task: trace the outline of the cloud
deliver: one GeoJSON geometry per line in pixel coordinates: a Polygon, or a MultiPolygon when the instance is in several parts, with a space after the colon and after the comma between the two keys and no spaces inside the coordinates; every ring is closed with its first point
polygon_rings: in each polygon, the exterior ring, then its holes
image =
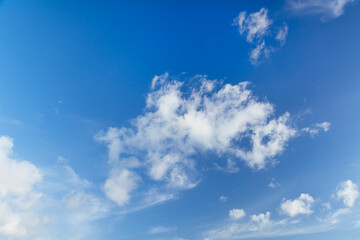
{"type": "Polygon", "coordinates": [[[284,200],[281,205],[280,208],[283,213],[289,215],[290,217],[294,217],[301,214],[305,214],[308,215],[312,213],[311,207],[312,207],[315,201],[314,200],[309,194],[306,194],[302,193],[299,198],[292,200],[284,200]]]}
{"type": "Polygon", "coordinates": [[[239,28],[239,33],[241,34],[246,33],[248,42],[253,42],[254,38],[258,40],[263,38],[263,37],[267,32],[272,22],[273,21],[268,18],[268,10],[264,8],[262,8],[259,12],[255,12],[248,15],[250,16],[246,16],[246,12],[240,12],[239,16],[234,20],[234,22],[239,28]]]}
{"type": "MultiPolygon", "coordinates": [[[[204,240],[223,239],[243,239],[255,237],[259,237],[257,234],[262,231],[265,231],[275,224],[278,225],[270,220],[271,216],[270,211],[265,213],[261,213],[257,215],[255,214],[250,216],[248,221],[244,223],[234,223],[232,222],[228,225],[217,229],[211,230],[205,233],[205,237],[204,240]]],[[[242,212],[242,209],[234,209],[242,212]]],[[[241,218],[246,215],[242,216],[240,213],[241,218]]],[[[232,220],[237,220],[236,218],[232,220]]]]}
{"type": "Polygon", "coordinates": [[[326,132],[330,129],[331,123],[327,122],[323,122],[321,123],[317,123],[312,126],[303,128],[302,131],[310,134],[311,137],[313,137],[320,133],[320,131],[322,131],[326,132]]]}
{"type": "Polygon", "coordinates": [[[220,196],[219,200],[223,202],[226,202],[228,199],[228,197],[226,196],[220,196]]]}
{"type": "Polygon", "coordinates": [[[25,239],[52,239],[59,234],[58,229],[61,229],[61,239],[74,239],[87,236],[93,232],[89,227],[92,221],[107,216],[109,209],[106,203],[88,191],[93,185],[88,181],[79,177],[72,168],[68,165],[63,157],[58,158],[58,165],[41,169],[27,161],[12,158],[13,141],[10,137],[2,136],[0,138],[0,238],[13,239],[13,237],[25,239]]]}
{"type": "Polygon", "coordinates": [[[6,136],[1,136],[0,139],[0,235],[11,237],[13,236],[18,237],[26,235],[31,227],[37,224],[38,219],[36,217],[31,221],[32,216],[31,209],[37,201],[43,194],[34,190],[34,186],[42,181],[43,176],[40,170],[30,162],[12,159],[11,156],[13,145],[13,139],[6,136]]]}
{"type": "Polygon", "coordinates": [[[278,216],[279,217],[271,220],[271,213],[269,212],[251,215],[247,220],[239,223],[233,221],[229,222],[227,219],[219,226],[211,228],[203,232],[204,240],[227,239],[235,239],[270,238],[294,235],[327,232],[333,230],[347,230],[358,227],[358,223],[359,209],[354,207],[354,198],[359,197],[353,192],[357,192],[357,188],[353,185],[352,181],[349,180],[340,184],[337,188],[340,193],[340,199],[345,199],[344,196],[350,196],[347,200],[348,207],[344,208],[332,209],[330,203],[326,202],[322,204],[321,211],[316,211],[310,208],[314,207],[315,200],[308,194],[300,194],[299,198],[292,200],[282,200],[280,207],[281,213],[288,215],[284,217],[278,216]],[[311,215],[306,218],[293,218],[301,215],[311,215]]]}
{"type": "Polygon", "coordinates": [[[39,169],[32,164],[26,161],[18,161],[14,159],[10,158],[12,152],[13,144],[13,140],[6,136],[1,136],[0,139],[0,197],[3,198],[11,196],[19,196],[24,195],[32,191],[33,185],[42,181],[42,175],[39,169]]]}
{"type": "Polygon", "coordinates": [[[150,228],[149,233],[150,234],[157,234],[169,232],[173,231],[177,229],[177,227],[167,227],[161,226],[158,226],[150,228]]]}
{"type": "Polygon", "coordinates": [[[130,193],[137,188],[137,182],[139,181],[140,177],[134,173],[126,169],[113,169],[113,170],[110,176],[106,181],[104,185],[104,190],[107,197],[112,200],[119,204],[120,206],[125,204],[129,202],[130,200],[130,193]]]}
{"type": "Polygon", "coordinates": [[[348,180],[343,182],[342,182],[338,185],[336,194],[339,200],[340,199],[341,199],[346,207],[353,207],[356,201],[359,197],[360,193],[359,194],[358,186],[350,180],[348,180]]]}
{"type": "Polygon", "coordinates": [[[276,187],[280,186],[280,184],[274,180],[276,179],[274,178],[273,177],[268,185],[268,187],[272,188],[276,188],[276,187]]]}
{"type": "MultiPolygon", "coordinates": [[[[131,121],[131,126],[119,128],[111,127],[106,132],[101,132],[95,136],[97,140],[106,144],[109,151],[109,162],[113,169],[104,187],[106,193],[109,197],[120,205],[130,202],[131,192],[135,191],[140,180],[146,181],[151,188],[155,187],[160,191],[174,193],[178,191],[195,187],[200,179],[196,168],[198,156],[214,153],[221,159],[226,156],[226,159],[241,160],[253,169],[262,169],[284,150],[289,139],[295,136],[296,130],[291,126],[289,113],[285,113],[279,117],[274,117],[274,106],[268,102],[258,100],[248,88],[249,82],[242,82],[235,85],[227,84],[222,86],[220,82],[198,75],[190,80],[197,84],[185,88],[184,83],[170,77],[147,95],[146,107],[143,113],[131,121]],[[136,163],[129,167],[129,159],[136,163]]],[[[231,167],[235,168],[233,162],[231,167]]]]}
{"type": "Polygon", "coordinates": [[[288,25],[285,23],[283,27],[279,29],[276,36],[276,40],[280,42],[282,46],[283,45],[284,45],[286,41],[288,33],[288,25]]]}
{"type": "Polygon", "coordinates": [[[281,46],[285,44],[287,36],[288,31],[288,27],[286,22],[277,32],[275,37],[274,34],[276,27],[272,28],[273,22],[268,16],[268,11],[266,8],[262,8],[257,12],[255,12],[248,15],[246,11],[240,12],[238,16],[233,20],[233,25],[237,26],[240,35],[246,35],[246,41],[252,45],[255,46],[252,50],[250,54],[250,62],[256,66],[259,62],[260,58],[263,56],[267,58],[269,57],[271,52],[272,52],[276,49],[273,46],[266,44],[266,41],[273,42],[274,39],[280,42],[281,46]]]}
{"type": "Polygon", "coordinates": [[[238,220],[245,217],[246,215],[245,211],[242,209],[233,209],[229,211],[229,217],[233,220],[238,220]]]}
{"type": "Polygon", "coordinates": [[[351,3],[355,2],[355,0],[287,0],[288,4],[291,10],[295,12],[309,14],[317,14],[322,16],[322,20],[325,21],[341,16],[344,12],[345,7],[351,3]]]}
{"type": "Polygon", "coordinates": [[[262,213],[258,215],[252,215],[250,216],[251,222],[257,223],[257,224],[252,226],[249,230],[256,231],[265,227],[269,225],[270,225],[270,221],[271,213],[269,212],[264,213],[266,214],[262,213]]]}

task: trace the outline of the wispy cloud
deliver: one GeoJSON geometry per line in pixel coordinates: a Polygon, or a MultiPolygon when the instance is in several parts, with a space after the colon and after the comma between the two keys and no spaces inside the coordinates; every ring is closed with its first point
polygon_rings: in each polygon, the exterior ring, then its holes
{"type": "Polygon", "coordinates": [[[51,239],[60,233],[55,229],[62,229],[61,233],[64,238],[71,239],[76,235],[80,237],[84,237],[91,232],[88,228],[94,220],[105,217],[108,213],[109,208],[105,202],[88,191],[92,184],[88,181],[79,177],[71,167],[67,164],[65,159],[59,156],[58,165],[42,169],[27,161],[12,158],[13,141],[10,137],[4,136],[0,136],[0,237],[12,239],[12,237],[20,237],[24,239],[40,239],[40,236],[51,239]]]}
{"type": "Polygon", "coordinates": [[[340,16],[344,13],[346,6],[347,6],[356,1],[357,0],[288,0],[287,3],[291,10],[297,13],[304,14],[316,14],[321,16],[321,20],[326,21],[340,16]]]}
{"type": "Polygon", "coordinates": [[[238,16],[234,20],[233,25],[237,26],[240,35],[246,35],[246,40],[250,45],[255,46],[252,50],[250,54],[250,60],[252,64],[257,65],[259,62],[261,57],[266,57],[267,59],[274,50],[275,50],[274,46],[270,45],[267,41],[272,42],[275,40],[279,42],[282,47],[285,44],[288,32],[288,26],[285,22],[282,27],[273,26],[273,20],[270,19],[268,15],[268,11],[266,8],[262,8],[257,12],[251,13],[248,15],[246,11],[240,12],[238,16]]]}
{"type": "Polygon", "coordinates": [[[165,233],[173,231],[177,229],[177,227],[167,227],[161,226],[157,226],[155,227],[151,227],[149,231],[149,234],[156,234],[165,233]]]}

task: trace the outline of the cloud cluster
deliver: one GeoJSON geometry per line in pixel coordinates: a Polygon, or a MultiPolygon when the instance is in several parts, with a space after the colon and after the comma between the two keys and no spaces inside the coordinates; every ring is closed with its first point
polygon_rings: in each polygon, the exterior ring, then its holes
{"type": "Polygon", "coordinates": [[[273,22],[268,16],[268,9],[263,8],[256,12],[247,15],[246,11],[240,12],[238,16],[234,20],[234,25],[238,26],[238,30],[240,35],[245,34],[247,42],[255,46],[250,55],[250,60],[252,64],[258,64],[260,57],[264,56],[269,57],[271,52],[274,51],[274,47],[270,46],[269,43],[265,43],[269,40],[269,42],[273,42],[274,39],[280,43],[281,46],[285,44],[288,32],[288,28],[287,23],[280,27],[276,27],[272,28],[273,22]]]}
{"type": "Polygon", "coordinates": [[[234,160],[242,160],[250,167],[256,169],[262,169],[277,155],[283,151],[289,139],[295,136],[296,130],[290,125],[290,114],[286,113],[279,117],[274,117],[274,108],[272,104],[257,99],[248,88],[248,82],[242,82],[235,85],[228,84],[221,86],[221,83],[214,80],[210,80],[205,76],[196,76],[191,80],[197,86],[183,87],[184,83],[170,78],[167,73],[161,76],[156,76],[153,81],[152,88],[157,88],[148,94],[145,108],[143,114],[132,120],[130,127],[110,128],[105,132],[101,132],[96,136],[97,140],[107,144],[109,151],[109,159],[112,169],[104,188],[108,197],[121,205],[128,203],[132,194],[144,180],[158,190],[175,191],[192,188],[198,183],[196,165],[198,159],[209,153],[215,154],[220,157],[225,156],[234,160]]]}
{"type": "Polygon", "coordinates": [[[341,16],[344,12],[345,7],[351,3],[355,2],[355,0],[288,0],[288,4],[293,11],[301,13],[312,14],[318,14],[322,16],[322,20],[325,21],[341,16]]]}
{"type": "Polygon", "coordinates": [[[321,232],[336,229],[343,220],[347,228],[354,228],[358,226],[358,218],[359,209],[354,209],[356,201],[359,197],[359,191],[357,185],[350,180],[339,183],[336,192],[338,199],[342,200],[345,206],[333,210],[329,202],[323,203],[320,211],[315,212],[315,200],[309,193],[302,193],[298,198],[291,200],[283,199],[279,207],[279,218],[271,219],[271,213],[269,212],[251,215],[245,221],[245,211],[241,209],[234,209],[229,212],[229,216],[234,220],[243,219],[240,223],[234,221],[230,222],[226,221],[222,226],[204,232],[204,240],[227,239],[240,239],[263,238],[285,236],[321,232]],[[304,215],[308,218],[310,214],[316,214],[311,220],[304,222],[304,215]],[[284,217],[280,216],[287,215],[284,217]]]}
{"type": "Polygon", "coordinates": [[[304,132],[310,134],[311,137],[313,137],[317,135],[322,131],[326,132],[330,129],[331,123],[327,122],[323,122],[321,123],[317,123],[309,127],[306,127],[301,130],[304,132]]]}

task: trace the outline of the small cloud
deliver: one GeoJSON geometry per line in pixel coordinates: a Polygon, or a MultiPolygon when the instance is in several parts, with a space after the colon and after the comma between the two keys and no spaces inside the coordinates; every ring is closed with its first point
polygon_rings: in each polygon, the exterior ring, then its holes
{"type": "Polygon", "coordinates": [[[320,133],[320,131],[322,131],[326,132],[330,129],[331,123],[329,122],[323,122],[321,123],[317,123],[313,125],[310,127],[306,127],[301,130],[304,132],[309,133],[311,137],[313,137],[320,133]]]}
{"type": "Polygon", "coordinates": [[[306,194],[302,193],[299,198],[292,200],[284,200],[281,205],[280,208],[283,213],[289,215],[290,217],[294,217],[301,214],[305,214],[308,215],[312,213],[311,207],[312,207],[315,201],[314,200],[309,194],[306,194]]]}
{"type": "Polygon", "coordinates": [[[233,209],[229,211],[229,217],[233,220],[238,220],[246,216],[246,214],[244,210],[242,209],[233,209]]]}
{"type": "Polygon", "coordinates": [[[223,202],[226,202],[228,199],[228,197],[226,196],[220,196],[219,200],[223,202]]]}
{"type": "Polygon", "coordinates": [[[239,34],[241,35],[246,34],[246,41],[252,45],[256,47],[251,50],[250,56],[250,62],[254,65],[258,65],[259,61],[262,56],[268,58],[275,49],[274,47],[266,44],[266,39],[270,40],[270,43],[274,39],[281,43],[281,47],[285,44],[288,31],[288,25],[284,22],[284,26],[280,28],[274,37],[274,30],[276,27],[272,29],[273,22],[268,16],[268,11],[266,8],[262,8],[257,12],[252,13],[248,15],[245,11],[240,12],[238,16],[234,19],[233,24],[238,27],[239,34]]]}
{"type": "Polygon", "coordinates": [[[288,26],[285,22],[284,25],[282,28],[280,28],[276,36],[276,40],[277,40],[282,44],[280,45],[284,45],[285,44],[288,33],[288,26]]]}
{"type": "Polygon", "coordinates": [[[280,186],[280,184],[274,180],[276,179],[274,178],[273,177],[268,185],[268,187],[272,188],[276,188],[276,187],[280,186]]]}
{"type": "Polygon", "coordinates": [[[356,201],[359,197],[360,193],[359,192],[358,186],[350,180],[349,180],[342,182],[338,185],[336,194],[338,199],[341,199],[346,207],[353,207],[356,201]]]}

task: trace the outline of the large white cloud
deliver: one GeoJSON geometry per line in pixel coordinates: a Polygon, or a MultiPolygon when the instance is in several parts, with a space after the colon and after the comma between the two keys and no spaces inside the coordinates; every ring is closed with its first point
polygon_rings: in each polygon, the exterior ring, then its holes
{"type": "Polygon", "coordinates": [[[199,154],[215,153],[220,157],[224,156],[228,158],[243,160],[250,168],[262,169],[277,155],[283,151],[289,139],[295,136],[296,131],[290,124],[290,114],[286,113],[279,117],[274,117],[274,106],[268,102],[258,100],[248,88],[248,82],[242,82],[235,85],[228,84],[221,86],[220,82],[208,80],[206,76],[195,76],[192,80],[197,86],[184,87],[183,83],[170,78],[167,74],[154,78],[152,88],[157,88],[148,94],[145,108],[142,114],[132,120],[130,127],[112,128],[98,134],[95,139],[106,143],[109,149],[109,162],[116,171],[112,171],[105,185],[105,190],[110,198],[121,205],[129,201],[131,193],[136,189],[136,184],[140,178],[149,178],[146,182],[169,191],[193,188],[198,182],[196,166],[199,154]],[[140,174],[145,169],[146,175],[140,174]]]}
{"type": "Polygon", "coordinates": [[[313,211],[311,209],[315,201],[311,195],[302,193],[299,197],[299,198],[292,200],[284,200],[281,205],[280,208],[282,212],[290,216],[290,217],[294,217],[301,214],[311,214],[313,211]]]}
{"type": "Polygon", "coordinates": [[[336,194],[339,199],[341,199],[346,207],[353,207],[356,201],[359,197],[360,195],[359,190],[357,185],[350,180],[349,180],[342,182],[338,185],[336,194]]]}

